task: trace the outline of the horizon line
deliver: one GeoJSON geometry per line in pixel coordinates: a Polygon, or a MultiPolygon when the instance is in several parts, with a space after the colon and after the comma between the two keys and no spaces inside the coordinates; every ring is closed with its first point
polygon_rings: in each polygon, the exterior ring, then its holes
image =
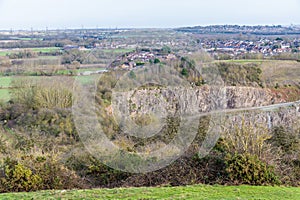
{"type": "Polygon", "coordinates": [[[90,26],[86,26],[76,27],[77,26],[70,27],[66,27],[48,28],[47,26],[43,28],[29,27],[31,28],[3,28],[5,29],[0,28],[0,31],[43,31],[47,30],[48,31],[69,30],[116,30],[137,29],[135,30],[142,29],[167,29],[188,28],[199,27],[220,26],[240,26],[253,27],[258,26],[265,27],[270,26],[268,27],[280,26],[285,27],[300,26],[300,24],[203,24],[201,25],[191,25],[173,26],[167,27],[169,26],[162,27],[148,26],[150,27],[144,26],[136,26],[138,27],[131,26],[127,26],[121,27],[115,26],[115,28],[112,28],[112,26],[108,27],[102,27],[98,26],[94,27],[90,26]]]}

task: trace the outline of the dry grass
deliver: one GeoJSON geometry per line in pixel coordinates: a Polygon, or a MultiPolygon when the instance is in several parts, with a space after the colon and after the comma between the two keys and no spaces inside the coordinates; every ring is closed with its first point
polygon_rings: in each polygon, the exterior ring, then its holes
{"type": "Polygon", "coordinates": [[[275,86],[277,82],[280,85],[284,85],[292,83],[300,85],[300,62],[292,61],[270,61],[266,62],[263,62],[261,66],[263,72],[262,75],[263,80],[266,80],[267,85],[275,86]]]}

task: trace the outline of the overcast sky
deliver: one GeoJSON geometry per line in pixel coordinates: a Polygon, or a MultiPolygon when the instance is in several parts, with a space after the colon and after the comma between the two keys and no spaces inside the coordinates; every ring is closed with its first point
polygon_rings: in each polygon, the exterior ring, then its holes
{"type": "Polygon", "coordinates": [[[248,25],[260,24],[264,25],[281,24],[285,25],[296,24],[300,24],[300,0],[0,0],[0,29],[30,29],[31,27],[35,29],[45,29],[47,26],[49,29],[64,28],[79,28],[83,27],[88,28],[143,27],[173,27],[203,25],[216,24],[250,24],[248,25]]]}

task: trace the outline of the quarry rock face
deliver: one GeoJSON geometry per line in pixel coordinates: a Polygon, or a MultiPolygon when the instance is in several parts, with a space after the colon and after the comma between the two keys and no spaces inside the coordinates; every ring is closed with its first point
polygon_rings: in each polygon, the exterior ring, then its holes
{"type": "MultiPolygon", "coordinates": [[[[117,106],[112,106],[112,109],[118,109],[122,112],[127,110],[126,115],[133,117],[143,114],[147,114],[152,113],[163,118],[170,114],[172,115],[193,117],[200,116],[206,113],[237,109],[239,112],[243,112],[243,109],[248,110],[254,107],[269,106],[271,105],[285,103],[285,100],[280,98],[270,90],[266,89],[250,87],[224,87],[202,86],[203,87],[185,88],[160,88],[142,89],[128,92],[118,96],[117,102],[122,102],[117,106]]],[[[284,107],[280,107],[271,109],[265,111],[261,110],[253,112],[247,118],[250,120],[257,120],[262,122],[271,128],[272,126],[300,124],[299,117],[300,113],[295,106],[284,107]]],[[[237,114],[226,114],[231,123],[233,123],[238,119],[233,116],[237,114]]]]}
{"type": "Polygon", "coordinates": [[[147,89],[131,91],[126,94],[127,102],[130,102],[131,112],[146,112],[152,110],[156,106],[171,111],[180,108],[182,113],[191,114],[201,113],[227,109],[247,108],[265,106],[286,102],[278,97],[268,89],[255,88],[251,87],[223,87],[201,86],[203,87],[191,88],[165,88],[147,89]]]}

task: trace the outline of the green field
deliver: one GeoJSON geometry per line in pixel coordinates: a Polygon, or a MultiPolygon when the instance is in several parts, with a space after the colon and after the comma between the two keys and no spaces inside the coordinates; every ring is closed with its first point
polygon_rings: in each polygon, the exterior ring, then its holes
{"type": "Polygon", "coordinates": [[[56,74],[61,75],[66,75],[70,74],[71,71],[75,73],[73,74],[83,73],[81,72],[89,71],[93,72],[101,70],[103,70],[106,68],[80,68],[82,69],[69,70],[71,69],[59,70],[58,70],[56,74]]]}
{"type": "MultiPolygon", "coordinates": [[[[10,92],[11,88],[9,88],[11,83],[13,79],[23,78],[25,77],[29,79],[34,78],[34,79],[43,78],[42,76],[8,76],[10,77],[4,76],[0,76],[0,101],[9,101],[10,99],[10,92]]],[[[74,80],[78,80],[81,84],[90,84],[96,81],[96,80],[101,76],[97,74],[93,75],[87,76],[73,76],[74,80]]],[[[89,71],[100,70],[99,68],[97,69],[81,69],[75,72],[82,71],[89,71]]],[[[66,70],[66,74],[70,70],[66,70]]],[[[60,76],[52,76],[55,77],[62,77],[60,76]]],[[[69,75],[68,77],[70,77],[69,75]]],[[[47,78],[49,78],[48,76],[47,78]]]]}
{"type": "Polygon", "coordinates": [[[223,62],[238,63],[243,64],[248,63],[252,63],[263,64],[261,63],[266,62],[270,60],[266,60],[252,59],[243,59],[239,60],[217,60],[213,62],[223,62]]]}
{"type": "Polygon", "coordinates": [[[0,88],[8,88],[10,86],[12,78],[10,77],[0,77],[0,88]]]}
{"type": "Polygon", "coordinates": [[[9,101],[10,99],[10,92],[9,94],[10,89],[0,89],[0,101],[9,101]]]}
{"type": "Polygon", "coordinates": [[[59,56],[38,56],[38,58],[34,58],[34,59],[45,60],[59,60],[62,58],[59,56]]]}
{"type": "Polygon", "coordinates": [[[9,101],[10,99],[10,93],[8,92],[12,89],[9,88],[12,80],[12,77],[1,77],[0,75],[0,101],[9,101]]]}
{"type": "Polygon", "coordinates": [[[31,48],[30,50],[34,51],[35,52],[49,53],[57,51],[61,49],[62,48],[56,47],[48,47],[44,48],[31,48]]]}
{"type": "Polygon", "coordinates": [[[11,77],[0,77],[0,101],[8,101],[10,98],[9,89],[10,91],[9,87],[11,82],[11,77]]]}
{"type": "Polygon", "coordinates": [[[25,50],[31,50],[31,51],[39,53],[40,52],[45,53],[49,53],[57,51],[58,51],[62,48],[56,47],[46,47],[44,48],[27,48],[21,49],[15,50],[17,49],[10,50],[0,51],[0,56],[4,56],[8,55],[12,53],[14,53],[25,50]]]}
{"type": "Polygon", "coordinates": [[[206,199],[241,200],[251,199],[278,200],[286,199],[293,200],[299,200],[300,194],[300,188],[282,187],[247,186],[217,186],[195,185],[197,186],[175,187],[147,188],[133,188],[105,189],[83,190],[59,191],[45,191],[30,193],[16,193],[0,194],[0,199],[6,200],[19,199],[195,199],[197,200],[206,199]]]}
{"type": "Polygon", "coordinates": [[[11,52],[8,51],[0,51],[0,56],[5,56],[11,52]]]}
{"type": "Polygon", "coordinates": [[[43,38],[16,38],[19,40],[25,41],[38,40],[43,40],[43,38]]]}
{"type": "Polygon", "coordinates": [[[37,38],[23,37],[11,37],[11,39],[25,41],[38,40],[43,40],[43,38],[37,38]]]}
{"type": "Polygon", "coordinates": [[[101,75],[95,74],[94,75],[86,76],[77,76],[76,75],[75,80],[80,81],[78,82],[84,85],[86,84],[90,84],[94,83],[99,80],[99,79],[101,75]]]}
{"type": "Polygon", "coordinates": [[[107,53],[111,52],[114,53],[125,53],[133,51],[135,49],[104,49],[103,51],[107,53]]]}

